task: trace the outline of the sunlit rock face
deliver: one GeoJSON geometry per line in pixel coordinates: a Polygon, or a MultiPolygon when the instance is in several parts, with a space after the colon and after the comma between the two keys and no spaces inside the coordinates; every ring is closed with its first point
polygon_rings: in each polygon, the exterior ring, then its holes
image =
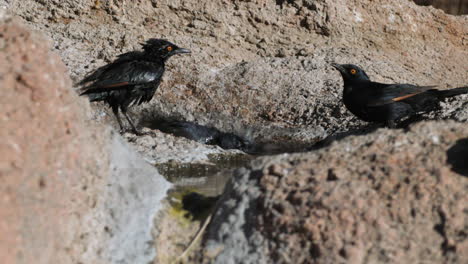
{"type": "Polygon", "coordinates": [[[153,217],[160,207],[159,203],[170,185],[118,135],[103,126],[99,126],[89,121],[90,109],[85,99],[79,98],[72,89],[68,71],[58,55],[50,50],[51,42],[46,40],[40,33],[31,31],[16,18],[0,12],[0,86],[3,92],[0,98],[1,112],[0,177],[2,181],[0,189],[0,259],[6,263],[147,263],[155,257],[155,249],[147,244],[152,241],[153,217]]]}

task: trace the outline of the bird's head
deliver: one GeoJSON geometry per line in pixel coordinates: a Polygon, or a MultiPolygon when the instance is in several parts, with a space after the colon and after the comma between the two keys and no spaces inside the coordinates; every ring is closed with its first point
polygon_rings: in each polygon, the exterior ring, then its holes
{"type": "Polygon", "coordinates": [[[350,82],[355,81],[368,81],[370,80],[367,74],[362,69],[355,65],[351,64],[339,64],[333,63],[332,66],[338,70],[341,74],[343,79],[345,82],[350,81],[350,82]]]}
{"type": "Polygon", "coordinates": [[[145,53],[154,58],[162,59],[165,60],[172,56],[178,54],[189,53],[191,52],[187,49],[181,48],[174,44],[166,40],[160,39],[153,39],[155,38],[147,40],[145,43],[142,43],[143,49],[145,53]]]}

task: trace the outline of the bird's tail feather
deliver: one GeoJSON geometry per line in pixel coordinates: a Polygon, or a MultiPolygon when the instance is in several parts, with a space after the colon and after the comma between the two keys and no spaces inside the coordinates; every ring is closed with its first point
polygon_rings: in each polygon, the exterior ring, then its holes
{"type": "Polygon", "coordinates": [[[447,90],[441,90],[439,94],[443,97],[446,98],[446,97],[450,97],[468,93],[468,86],[464,86],[466,87],[460,87],[447,90]]]}
{"type": "Polygon", "coordinates": [[[105,95],[104,97],[102,93],[88,93],[84,92],[79,94],[81,96],[87,96],[90,101],[90,102],[101,101],[105,99],[105,95]]]}

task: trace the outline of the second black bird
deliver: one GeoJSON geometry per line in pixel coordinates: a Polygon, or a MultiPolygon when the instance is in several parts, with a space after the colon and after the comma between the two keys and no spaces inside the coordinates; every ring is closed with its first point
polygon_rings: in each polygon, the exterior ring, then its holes
{"type": "Polygon", "coordinates": [[[81,95],[87,95],[91,102],[98,101],[104,101],[110,106],[119,124],[121,131],[125,131],[119,115],[119,109],[127,119],[134,133],[138,132],[127,112],[128,107],[134,104],[138,105],[145,102],[149,102],[152,98],[161,81],[165,68],[165,63],[167,59],[176,54],[191,53],[188,49],[181,48],[168,41],[160,39],[150,39],[143,44],[143,51],[133,51],[119,55],[117,59],[111,63],[99,68],[82,80],[79,84],[84,86],[81,91],[81,95]]]}
{"type": "Polygon", "coordinates": [[[463,87],[446,90],[439,90],[432,86],[419,86],[408,84],[388,84],[372,82],[366,73],[361,69],[355,65],[349,64],[332,64],[340,72],[344,82],[343,99],[344,103],[348,110],[361,119],[368,122],[374,122],[383,123],[390,127],[395,127],[396,122],[406,117],[410,117],[418,113],[430,111],[435,109],[439,106],[439,102],[449,97],[468,93],[468,87],[463,87]]]}

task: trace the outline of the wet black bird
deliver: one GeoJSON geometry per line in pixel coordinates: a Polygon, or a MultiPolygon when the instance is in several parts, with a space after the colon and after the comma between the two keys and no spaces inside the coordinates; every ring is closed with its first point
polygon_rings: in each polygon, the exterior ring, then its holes
{"type": "Polygon", "coordinates": [[[124,130],[119,114],[119,108],[127,120],[135,134],[138,132],[127,112],[128,107],[135,104],[138,105],[145,102],[149,102],[152,98],[161,81],[165,68],[165,63],[167,59],[176,54],[191,53],[188,49],[181,48],[166,40],[158,39],[150,39],[143,43],[143,51],[134,51],[125,53],[118,56],[118,58],[111,63],[97,69],[82,80],[79,84],[84,86],[79,94],[88,96],[91,102],[98,101],[103,101],[110,105],[122,132],[124,130]]]}
{"type": "Polygon", "coordinates": [[[332,64],[341,74],[344,82],[343,101],[348,110],[361,119],[368,122],[374,122],[383,123],[390,127],[395,127],[396,122],[403,118],[413,116],[421,112],[427,112],[435,109],[439,107],[439,102],[446,98],[462,94],[468,93],[468,87],[463,87],[446,90],[438,90],[433,86],[419,86],[408,84],[387,84],[370,81],[369,77],[362,69],[355,65],[349,64],[332,64]]]}
{"type": "Polygon", "coordinates": [[[217,145],[224,149],[237,149],[248,152],[252,146],[251,142],[232,133],[228,133],[222,132],[213,127],[204,126],[191,122],[184,121],[166,120],[161,119],[154,122],[153,128],[158,129],[163,132],[172,134],[176,136],[184,137],[204,144],[213,145],[217,145]]]}

